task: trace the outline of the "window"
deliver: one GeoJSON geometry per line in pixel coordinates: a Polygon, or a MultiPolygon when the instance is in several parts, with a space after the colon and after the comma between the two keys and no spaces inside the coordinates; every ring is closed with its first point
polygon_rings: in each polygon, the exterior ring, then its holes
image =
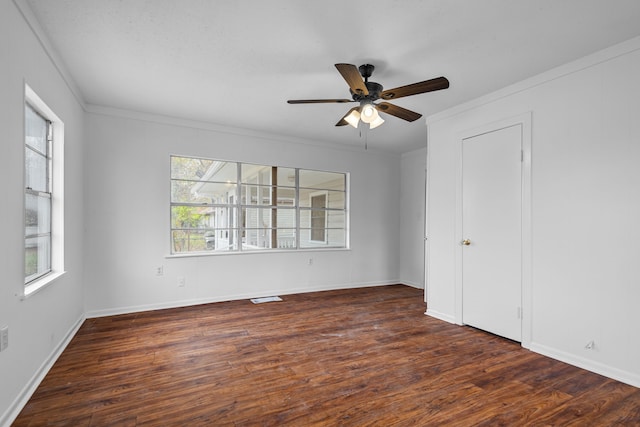
{"type": "Polygon", "coordinates": [[[27,104],[25,108],[25,245],[25,283],[29,283],[51,271],[51,210],[52,190],[51,177],[52,155],[51,151],[52,141],[52,124],[27,104]]]}
{"type": "Polygon", "coordinates": [[[334,247],[337,242],[346,242],[346,213],[347,201],[345,187],[346,175],[337,173],[299,169],[299,192],[301,204],[300,209],[300,248],[334,247]]]}
{"type": "Polygon", "coordinates": [[[64,273],[63,254],[63,145],[64,125],[39,97],[26,85],[25,91],[24,126],[24,189],[24,295],[26,296],[34,292],[64,273]]]}
{"type": "Polygon", "coordinates": [[[347,248],[347,174],[294,168],[206,159],[171,156],[171,252],[175,254],[199,252],[232,252],[266,250],[291,250],[320,247],[329,248],[347,248]]]}

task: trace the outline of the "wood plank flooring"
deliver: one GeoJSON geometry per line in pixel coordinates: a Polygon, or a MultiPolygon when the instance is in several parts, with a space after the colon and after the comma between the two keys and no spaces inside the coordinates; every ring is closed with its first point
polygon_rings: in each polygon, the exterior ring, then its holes
{"type": "Polygon", "coordinates": [[[522,349],[519,344],[467,327],[459,327],[425,316],[421,290],[400,285],[284,296],[284,301],[255,305],[245,300],[87,320],[17,418],[15,426],[446,426],[578,425],[583,426],[640,425],[640,389],[594,374],[522,349]]]}

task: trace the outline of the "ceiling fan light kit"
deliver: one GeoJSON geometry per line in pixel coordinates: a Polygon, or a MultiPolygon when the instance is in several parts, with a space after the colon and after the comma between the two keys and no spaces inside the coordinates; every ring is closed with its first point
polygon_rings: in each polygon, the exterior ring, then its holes
{"type": "Polygon", "coordinates": [[[368,124],[373,122],[378,116],[377,111],[372,103],[365,102],[361,104],[360,117],[363,122],[368,124]]]}
{"type": "Polygon", "coordinates": [[[345,121],[350,125],[355,128],[357,128],[360,120],[361,115],[357,108],[356,109],[352,109],[344,118],[345,121]]]}
{"type": "Polygon", "coordinates": [[[375,68],[372,64],[364,64],[357,68],[351,64],[334,64],[349,86],[352,99],[322,99],[300,100],[288,100],[288,104],[338,103],[359,102],[361,106],[352,108],[335,126],[351,125],[356,129],[360,121],[369,124],[370,130],[380,126],[384,121],[378,112],[392,115],[409,122],[419,119],[422,115],[387,102],[373,103],[379,99],[388,100],[449,88],[449,82],[444,76],[388,90],[384,90],[382,85],[368,80],[375,68]]]}
{"type": "Polygon", "coordinates": [[[376,118],[369,124],[371,130],[379,126],[385,122],[384,118],[383,120],[378,114],[376,118]]]}

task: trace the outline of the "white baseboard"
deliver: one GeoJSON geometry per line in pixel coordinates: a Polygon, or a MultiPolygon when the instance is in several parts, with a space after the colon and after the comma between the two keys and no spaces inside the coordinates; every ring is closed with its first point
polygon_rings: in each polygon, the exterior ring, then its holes
{"type": "Polygon", "coordinates": [[[186,300],[170,301],[163,303],[121,307],[97,310],[89,310],[86,314],[86,318],[95,318],[123,314],[189,306],[212,303],[263,297],[278,295],[285,295],[346,289],[385,286],[399,284],[398,280],[387,282],[365,282],[359,283],[337,284],[329,286],[323,286],[277,289],[248,294],[250,293],[233,294],[186,300]]]}
{"type": "Polygon", "coordinates": [[[550,347],[541,344],[531,343],[529,350],[540,354],[569,364],[613,379],[636,387],[640,388],[640,375],[631,372],[625,371],[591,360],[550,347]]]}
{"type": "Polygon", "coordinates": [[[83,314],[72,326],[61,341],[45,360],[9,407],[5,413],[0,416],[0,426],[10,426],[19,414],[49,371],[73,338],[83,323],[86,317],[83,314]]]}
{"type": "Polygon", "coordinates": [[[425,314],[434,318],[445,321],[449,323],[456,324],[455,319],[454,317],[444,313],[441,313],[437,311],[427,308],[425,314]]]}
{"type": "Polygon", "coordinates": [[[398,281],[397,283],[411,287],[423,290],[424,288],[424,286],[420,283],[416,283],[409,281],[398,281]]]}

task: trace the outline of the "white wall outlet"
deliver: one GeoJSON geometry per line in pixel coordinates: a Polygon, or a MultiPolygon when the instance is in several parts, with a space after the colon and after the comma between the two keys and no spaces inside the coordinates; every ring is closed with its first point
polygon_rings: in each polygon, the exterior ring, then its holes
{"type": "Polygon", "coordinates": [[[313,258],[309,258],[308,261],[308,265],[313,265],[313,258]]]}
{"type": "Polygon", "coordinates": [[[179,287],[185,287],[186,283],[186,278],[183,276],[178,276],[177,281],[178,288],[179,287]]]}
{"type": "Polygon", "coordinates": [[[592,350],[595,348],[595,344],[594,340],[592,340],[585,345],[585,349],[592,350]]]}
{"type": "Polygon", "coordinates": [[[163,276],[164,274],[164,269],[163,265],[161,265],[156,268],[156,276],[163,276]]]}
{"type": "Polygon", "coordinates": [[[0,329],[0,351],[2,351],[6,350],[9,344],[9,340],[8,333],[9,331],[8,326],[5,326],[0,329]]]}

